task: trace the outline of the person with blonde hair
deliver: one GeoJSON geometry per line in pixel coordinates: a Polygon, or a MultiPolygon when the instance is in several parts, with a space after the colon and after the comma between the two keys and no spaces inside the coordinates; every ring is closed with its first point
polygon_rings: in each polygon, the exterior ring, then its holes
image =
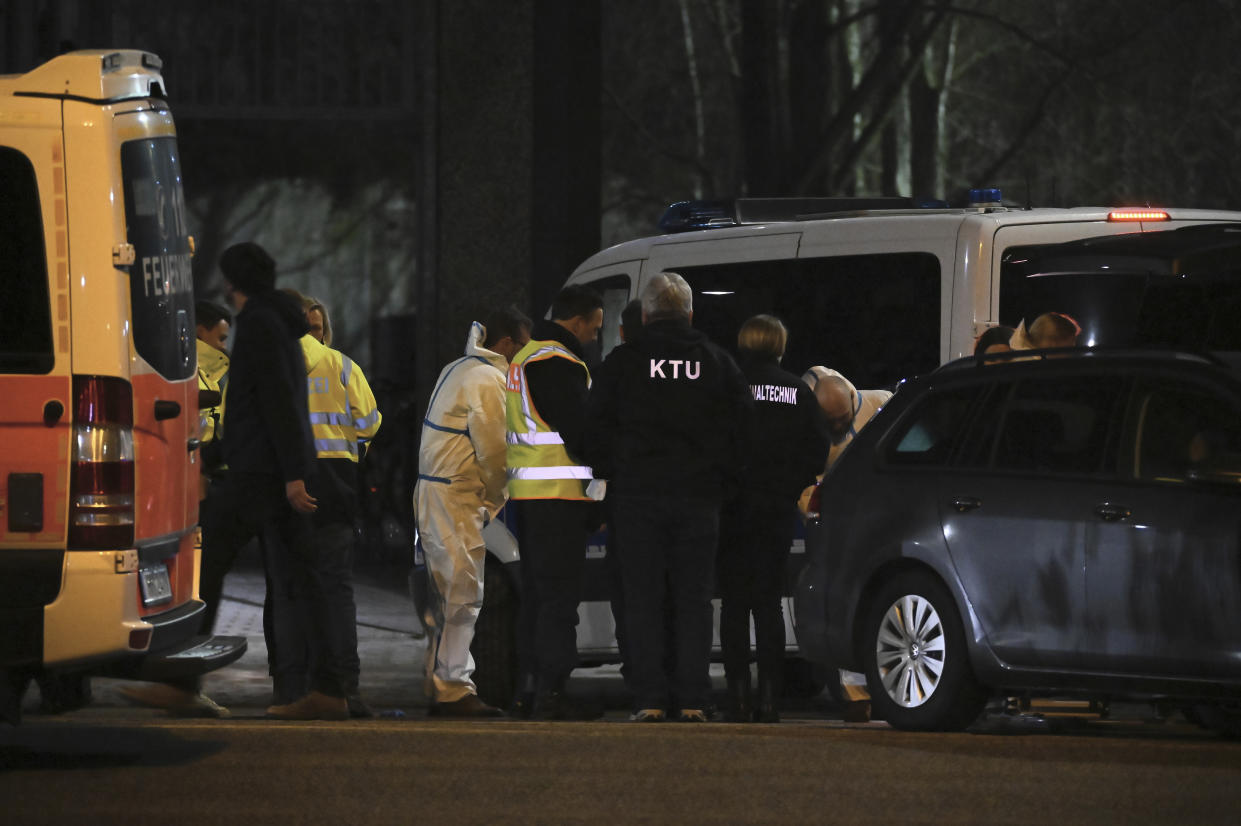
{"type": "Polygon", "coordinates": [[[1077,345],[1077,340],[1081,330],[1080,325],[1069,315],[1057,312],[1047,312],[1038,316],[1027,326],[1023,320],[1012,334],[1010,344],[1011,350],[1029,350],[1073,347],[1077,345]]]}
{"type": "Polygon", "coordinates": [[[331,347],[333,336],[332,328],[328,311],[323,302],[316,298],[310,296],[300,295],[310,328],[309,334],[325,346],[331,347]]]}
{"type": "Polygon", "coordinates": [[[772,315],[757,315],[744,322],[737,336],[740,366],[755,403],[746,448],[745,471],[740,492],[722,511],[718,568],[721,598],[720,637],[728,689],[727,719],[731,722],[778,722],[780,683],[785,653],[785,629],[781,602],[785,567],[797,519],[796,504],[799,492],[814,480],[826,461],[827,447],[821,411],[813,393],[803,380],[780,367],[789,334],[784,324],[772,315]],[[750,621],[752,614],[758,667],[758,707],[752,709],[750,671],[750,621]]]}

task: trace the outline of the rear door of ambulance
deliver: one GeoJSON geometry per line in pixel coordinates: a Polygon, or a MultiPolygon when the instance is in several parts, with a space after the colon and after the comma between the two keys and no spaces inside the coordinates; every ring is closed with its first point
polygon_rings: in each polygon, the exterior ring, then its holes
{"type": "MultiPolygon", "coordinates": [[[[92,115],[89,105],[66,100],[66,160],[83,185],[70,200],[70,221],[74,236],[73,271],[99,270],[104,301],[113,296],[124,311],[118,320],[93,315],[89,296],[84,307],[76,303],[75,373],[93,372],[82,365],[97,354],[96,339],[117,340],[107,325],[117,322],[130,325],[119,356],[126,360],[133,394],[134,482],[134,544],[138,551],[140,615],[146,620],[152,615],[194,611],[197,571],[193,533],[197,521],[198,413],[191,246],[172,114],[161,100],[149,99],[114,103],[104,109],[111,119],[112,141],[94,141],[83,123],[92,115]],[[125,209],[100,213],[110,191],[120,197],[125,209]],[[89,176],[84,169],[113,170],[109,175],[89,176]]],[[[158,625],[151,650],[165,646],[158,625]]]]}
{"type": "Polygon", "coordinates": [[[65,550],[70,453],[72,383],[64,159],[58,100],[6,97],[0,110],[0,667],[37,665],[42,657],[44,605],[55,599],[60,589],[65,550]]]}

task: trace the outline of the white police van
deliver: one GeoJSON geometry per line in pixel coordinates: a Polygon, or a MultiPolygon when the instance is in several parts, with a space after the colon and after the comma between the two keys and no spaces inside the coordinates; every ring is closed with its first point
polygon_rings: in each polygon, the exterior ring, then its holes
{"type": "MultiPolygon", "coordinates": [[[[976,336],[994,324],[1011,325],[1053,309],[1071,314],[1083,325],[1083,343],[1093,343],[1093,329],[1108,296],[1108,285],[1077,291],[1050,277],[1037,282],[1020,265],[1028,255],[1047,246],[1103,236],[1164,231],[1210,223],[1241,230],[1241,212],[1190,209],[1028,208],[1004,206],[999,189],[971,190],[969,206],[920,208],[909,199],[739,199],[729,202],[685,202],[671,206],[659,224],[666,233],[619,244],[591,256],[565,282],[593,287],[604,297],[605,318],[598,356],[605,356],[617,343],[620,311],[658,273],[671,270],[683,275],[694,289],[694,325],[722,345],[733,349],[740,323],[758,312],[778,315],[789,327],[790,339],[783,366],[796,374],[815,364],[838,369],[859,388],[890,388],[903,378],[928,371],[949,360],[970,353],[976,336]]],[[[486,598],[475,649],[481,684],[514,667],[512,619],[516,611],[518,546],[501,522],[489,526],[486,598]]],[[[606,596],[602,540],[597,537],[587,549],[586,599],[579,610],[578,646],[584,663],[614,662],[617,656],[612,618],[606,596]]],[[[790,557],[785,593],[790,595],[804,550],[799,538],[790,557]]],[[[787,645],[791,656],[797,654],[792,603],[786,600],[787,645]]]]}

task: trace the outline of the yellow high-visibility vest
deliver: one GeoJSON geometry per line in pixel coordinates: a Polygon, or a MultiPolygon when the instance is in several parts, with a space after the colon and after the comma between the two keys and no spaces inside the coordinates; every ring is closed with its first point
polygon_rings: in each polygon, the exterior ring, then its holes
{"type": "Polygon", "coordinates": [[[221,393],[221,400],[216,406],[199,411],[202,418],[202,434],[199,440],[204,444],[220,436],[222,432],[221,424],[224,411],[223,388],[221,383],[229,368],[229,356],[198,338],[196,343],[198,362],[198,385],[200,390],[213,390],[221,393]]]}
{"type": "Polygon", "coordinates": [[[539,414],[530,395],[525,369],[528,364],[551,358],[564,358],[582,366],[589,387],[589,371],[584,361],[556,341],[531,340],[515,355],[510,364],[506,388],[507,462],[508,491],[512,499],[552,499],[589,500],[585,490],[592,477],[592,468],[577,463],[570,457],[560,433],[552,429],[539,414]]]}
{"type": "Polygon", "coordinates": [[[340,352],[325,346],[307,334],[301,341],[307,367],[308,403],[312,433],[317,458],[345,458],[356,462],[365,445],[377,432],[382,420],[375,398],[361,369],[340,352]]]}

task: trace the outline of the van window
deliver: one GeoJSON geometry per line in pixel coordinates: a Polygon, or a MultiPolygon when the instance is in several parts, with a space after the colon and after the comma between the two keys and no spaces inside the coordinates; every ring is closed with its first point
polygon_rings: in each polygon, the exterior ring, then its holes
{"type": "Polygon", "coordinates": [[[44,374],[50,372],[54,364],[53,334],[44,238],[36,176],[32,164],[20,151],[7,147],[0,147],[0,306],[4,315],[0,320],[0,373],[23,373],[44,374]]]}
{"type": "Polygon", "coordinates": [[[784,321],[791,333],[782,366],[798,374],[817,364],[836,369],[861,389],[891,388],[901,379],[934,369],[939,364],[940,270],[938,259],[930,253],[897,253],[735,263],[675,268],[694,288],[694,326],[708,334],[713,340],[735,353],[737,332],[744,321],[757,313],[772,313],[784,321]]]}
{"type": "Polygon", "coordinates": [[[134,342],[138,354],[166,379],[182,379],[193,375],[195,362],[193,318],[193,281],[190,258],[189,237],[177,147],[173,136],[125,142],[120,149],[129,243],[135,247],[136,261],[130,268],[130,283],[134,342]]]}
{"type": "Polygon", "coordinates": [[[1241,351],[1241,327],[1235,320],[1241,310],[1241,248],[1235,228],[1204,226],[1169,231],[1110,237],[1060,245],[1017,247],[1007,250],[1001,268],[999,322],[1012,326],[1051,310],[1072,315],[1083,327],[1079,343],[1086,346],[1145,346],[1194,350],[1241,351]]]}
{"type": "MultiPolygon", "coordinates": [[[[615,346],[621,342],[620,333],[621,314],[628,302],[631,288],[630,278],[625,275],[617,275],[586,284],[599,293],[603,300],[604,320],[600,333],[598,345],[598,357],[594,358],[594,353],[588,352],[588,363],[593,364],[597,363],[607,356],[615,346]]],[[[594,350],[593,346],[587,350],[594,350]]]]}

